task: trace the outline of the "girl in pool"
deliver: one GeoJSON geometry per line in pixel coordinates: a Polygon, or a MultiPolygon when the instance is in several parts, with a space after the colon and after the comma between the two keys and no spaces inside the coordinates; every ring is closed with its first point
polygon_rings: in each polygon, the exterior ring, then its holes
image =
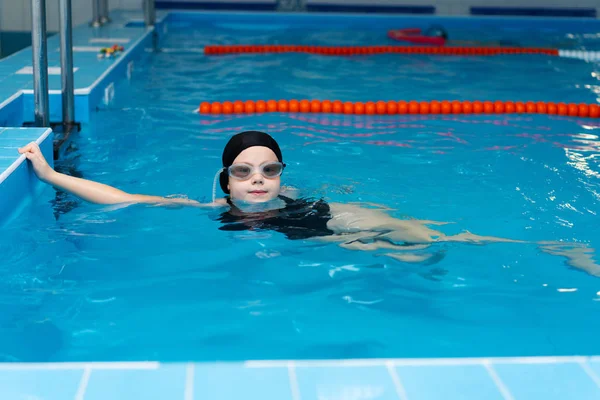
{"type": "MultiPolygon", "coordinates": [[[[477,235],[467,232],[455,235],[447,235],[430,227],[447,223],[434,221],[410,219],[404,220],[391,217],[383,209],[366,208],[353,204],[328,203],[322,200],[295,199],[294,191],[281,185],[281,176],[285,168],[281,151],[276,141],[265,132],[247,131],[233,136],[225,146],[222,157],[223,166],[218,172],[220,187],[228,196],[204,204],[191,199],[131,194],[107,185],[59,173],[49,166],[36,143],[31,143],[18,150],[31,162],[37,177],[44,182],[68,192],[86,201],[99,204],[140,203],[205,207],[220,207],[224,209],[219,219],[223,223],[220,230],[240,230],[263,229],[280,232],[290,239],[309,239],[336,242],[345,249],[370,251],[381,249],[394,250],[385,255],[404,262],[432,263],[440,259],[440,253],[426,250],[433,244],[443,242],[462,242],[474,244],[497,242],[526,243],[517,240],[477,235]]],[[[600,268],[592,259],[593,249],[581,245],[556,242],[536,242],[547,253],[566,257],[569,265],[600,277],[600,268]]]]}

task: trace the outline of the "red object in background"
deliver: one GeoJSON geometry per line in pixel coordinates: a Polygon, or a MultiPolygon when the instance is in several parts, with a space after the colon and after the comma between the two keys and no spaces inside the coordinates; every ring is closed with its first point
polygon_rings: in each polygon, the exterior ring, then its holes
{"type": "Polygon", "coordinates": [[[438,46],[444,46],[446,42],[446,39],[442,37],[434,37],[426,36],[422,35],[421,29],[417,28],[411,28],[407,29],[392,30],[388,31],[388,36],[394,40],[410,42],[410,43],[419,44],[438,46]]]}

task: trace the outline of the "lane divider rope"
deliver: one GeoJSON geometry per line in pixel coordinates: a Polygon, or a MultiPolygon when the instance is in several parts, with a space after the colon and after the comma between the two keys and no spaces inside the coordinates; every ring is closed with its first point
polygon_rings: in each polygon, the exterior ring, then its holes
{"type": "Polygon", "coordinates": [[[435,101],[391,101],[343,102],[339,100],[293,100],[259,100],[212,102],[202,102],[196,111],[202,114],[243,114],[275,112],[286,113],[331,113],[335,114],[372,115],[419,114],[423,115],[440,114],[512,114],[517,113],[540,114],[596,118],[600,118],[600,106],[596,104],[554,102],[512,101],[435,101]]]}
{"type": "Polygon", "coordinates": [[[549,48],[494,47],[452,47],[444,46],[440,47],[424,46],[325,46],[303,45],[209,45],[204,47],[204,55],[251,54],[278,53],[306,53],[333,56],[371,55],[376,54],[418,54],[460,56],[484,56],[530,54],[540,54],[568,58],[575,58],[589,61],[600,60],[600,51],[568,50],[549,48]]]}

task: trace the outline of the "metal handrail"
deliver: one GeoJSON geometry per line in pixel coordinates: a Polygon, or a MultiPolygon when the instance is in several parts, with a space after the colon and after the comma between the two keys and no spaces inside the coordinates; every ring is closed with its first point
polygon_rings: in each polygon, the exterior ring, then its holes
{"type": "Polygon", "coordinates": [[[61,78],[62,110],[63,126],[73,125],[75,121],[74,108],[74,85],[73,62],[72,31],[72,13],[71,0],[59,0],[59,26],[60,44],[61,78]]]}
{"type": "Polygon", "coordinates": [[[152,27],[154,26],[156,21],[155,2],[154,0],[144,0],[143,5],[144,17],[145,25],[148,27],[152,27]]]}
{"type": "Polygon", "coordinates": [[[100,6],[99,10],[100,22],[103,24],[110,23],[111,21],[109,17],[109,5],[108,0],[100,0],[100,6]]]}
{"type": "Polygon", "coordinates": [[[100,12],[102,7],[101,6],[101,1],[103,0],[92,0],[92,20],[90,24],[93,27],[98,27],[102,26],[102,22],[100,12]]]}
{"type": "Polygon", "coordinates": [[[49,107],[48,84],[48,67],[47,48],[46,25],[46,15],[45,0],[31,0],[32,12],[32,59],[34,92],[34,121],[36,126],[45,127],[49,127],[49,107]]]}

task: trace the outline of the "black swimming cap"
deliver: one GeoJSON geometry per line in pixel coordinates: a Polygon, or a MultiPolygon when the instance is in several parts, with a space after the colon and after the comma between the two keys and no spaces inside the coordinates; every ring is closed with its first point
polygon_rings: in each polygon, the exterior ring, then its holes
{"type": "Polygon", "coordinates": [[[258,131],[247,131],[236,134],[232,137],[226,145],[223,151],[222,159],[223,167],[225,168],[221,173],[219,178],[221,188],[223,192],[229,194],[228,186],[228,173],[226,169],[233,164],[233,162],[238,155],[247,148],[258,146],[266,147],[272,150],[275,154],[280,162],[282,162],[282,154],[278,144],[271,136],[266,133],[258,131]]]}

